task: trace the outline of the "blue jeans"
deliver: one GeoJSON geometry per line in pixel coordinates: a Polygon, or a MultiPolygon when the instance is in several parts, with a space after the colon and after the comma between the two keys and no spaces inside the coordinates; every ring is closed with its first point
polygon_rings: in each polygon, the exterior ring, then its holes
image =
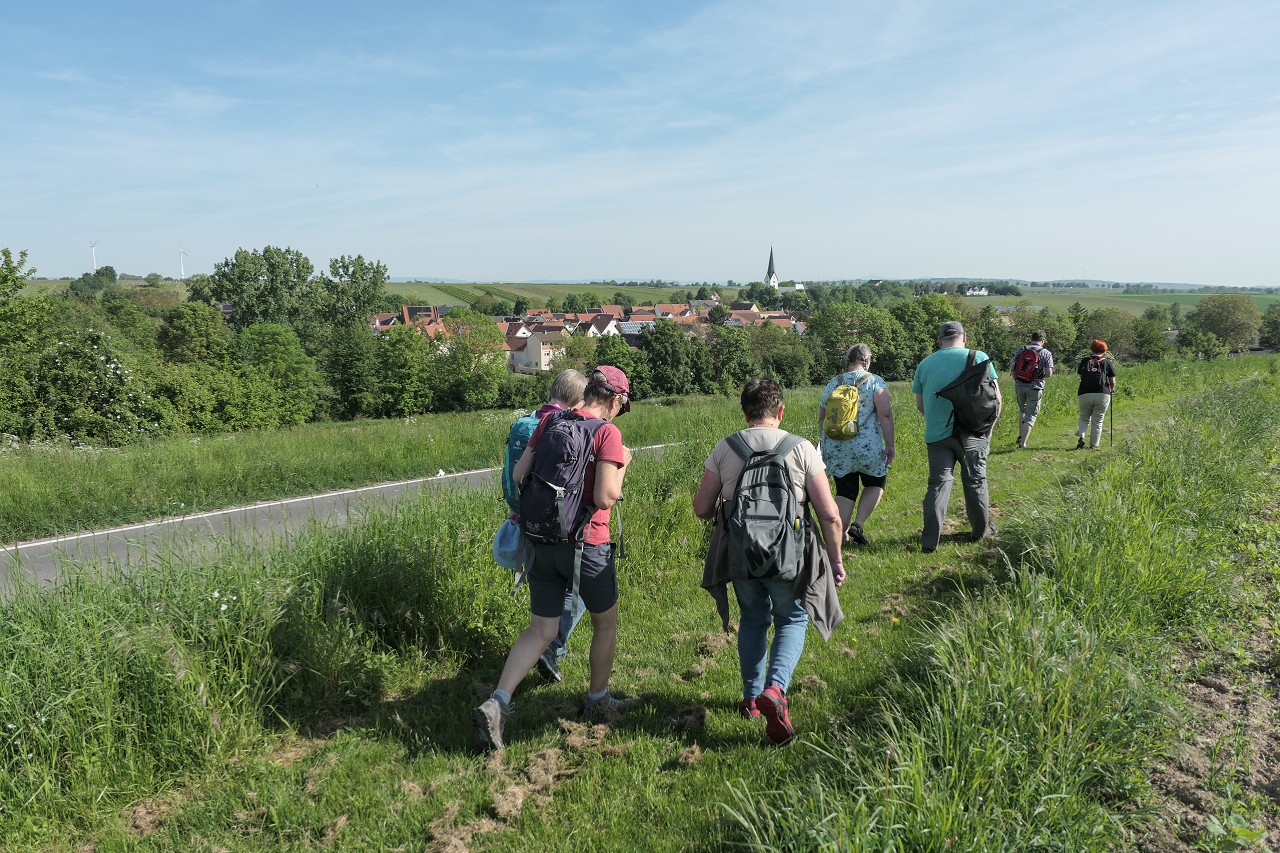
{"type": "Polygon", "coordinates": [[[575,597],[570,589],[565,595],[565,602],[556,638],[548,645],[546,652],[553,654],[556,661],[562,661],[567,653],[567,643],[570,635],[586,611],[585,604],[580,596],[575,597]]]}
{"type": "Polygon", "coordinates": [[[754,699],[770,684],[776,684],[785,692],[804,647],[808,616],[799,597],[793,593],[793,581],[778,581],[744,580],[731,583],[741,612],[738,645],[744,699],[754,699]],[[772,646],[768,644],[767,634],[770,621],[774,627],[772,646]]]}

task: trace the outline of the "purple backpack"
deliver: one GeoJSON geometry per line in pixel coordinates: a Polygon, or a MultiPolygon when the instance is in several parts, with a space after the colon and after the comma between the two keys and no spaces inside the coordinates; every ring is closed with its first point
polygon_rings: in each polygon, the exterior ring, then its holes
{"type": "Polygon", "coordinates": [[[585,417],[573,411],[550,413],[536,445],[532,468],[520,492],[520,515],[522,529],[530,541],[542,544],[549,544],[579,541],[592,511],[590,497],[584,494],[584,479],[587,466],[593,460],[592,447],[595,434],[607,422],[601,419],[585,417]]]}

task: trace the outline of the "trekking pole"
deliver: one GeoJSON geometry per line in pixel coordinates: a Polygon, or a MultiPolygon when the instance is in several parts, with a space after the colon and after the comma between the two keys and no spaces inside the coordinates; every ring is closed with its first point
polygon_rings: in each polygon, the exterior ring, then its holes
{"type": "Polygon", "coordinates": [[[1114,448],[1114,424],[1115,394],[1113,389],[1110,395],[1110,404],[1109,408],[1110,412],[1109,419],[1110,441],[1110,447],[1114,448]]]}
{"type": "Polygon", "coordinates": [[[617,560],[625,559],[625,547],[623,533],[623,525],[621,505],[624,500],[624,496],[620,495],[616,503],[617,511],[618,539],[617,560]]]}

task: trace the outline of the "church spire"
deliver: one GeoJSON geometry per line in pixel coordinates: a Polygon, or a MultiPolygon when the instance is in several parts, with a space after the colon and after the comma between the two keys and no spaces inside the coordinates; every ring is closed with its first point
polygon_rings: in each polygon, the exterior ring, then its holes
{"type": "Polygon", "coordinates": [[[767,271],[764,284],[777,289],[779,285],[779,281],[775,271],[773,248],[771,245],[767,271]]]}

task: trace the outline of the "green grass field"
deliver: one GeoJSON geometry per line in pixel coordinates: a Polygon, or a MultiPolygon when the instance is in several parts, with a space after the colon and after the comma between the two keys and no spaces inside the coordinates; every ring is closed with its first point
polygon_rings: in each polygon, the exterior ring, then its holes
{"type": "MultiPolygon", "coordinates": [[[[200,566],[164,565],[105,583],[91,573],[49,592],[23,590],[6,604],[0,640],[0,836],[12,850],[287,850],[332,849],[623,850],[922,850],[1131,849],[1152,833],[1153,766],[1180,741],[1175,647],[1194,641],[1203,662],[1188,679],[1222,666],[1239,678],[1274,676],[1276,659],[1243,663],[1250,631],[1276,613],[1276,491],[1280,358],[1141,367],[1122,372],[1114,448],[1073,454],[1074,382],[1052,382],[1030,452],[1014,452],[1015,419],[1001,418],[990,464],[992,504],[1002,531],[999,549],[966,541],[958,487],[945,544],[929,558],[916,553],[926,458],[907,388],[893,387],[900,449],[884,502],[868,526],[869,548],[846,551],[850,578],[840,593],[847,621],[828,644],[812,635],[789,692],[800,741],[782,750],[768,746],[758,723],[736,716],[739,685],[733,639],[720,634],[710,599],[697,588],[707,531],[688,504],[710,445],[740,422],[732,401],[709,398],[690,406],[639,406],[620,423],[629,444],[648,443],[654,431],[689,442],[656,459],[640,456],[627,478],[627,559],[619,564],[622,601],[615,688],[642,701],[615,725],[588,726],[574,712],[586,680],[587,625],[574,635],[562,685],[542,685],[534,675],[519,690],[504,755],[475,755],[467,711],[486,693],[527,616],[527,598],[506,595],[511,577],[487,555],[498,496],[449,492],[409,502],[347,530],[316,533],[269,553],[228,552],[200,566]]],[[[1275,823],[1275,802],[1233,784],[1252,757],[1224,739],[1206,784],[1232,843],[1275,823]]],[[[812,436],[817,389],[789,394],[786,426],[812,436]]],[[[1226,849],[1210,831],[1187,826],[1198,849],[1226,849]]]]}
{"type": "MultiPolygon", "coordinates": [[[[1197,303],[1212,292],[1127,294],[1094,288],[1082,289],[1052,289],[1048,290],[1025,288],[1021,297],[996,296],[978,297],[965,297],[965,302],[1002,307],[1013,307],[1023,301],[1029,302],[1034,308],[1047,308],[1062,313],[1077,301],[1087,309],[1114,308],[1137,316],[1153,305],[1167,306],[1176,302],[1183,306],[1184,312],[1192,310],[1197,303]]],[[[1280,300],[1280,294],[1251,294],[1262,312],[1271,304],[1280,300]]]]}

